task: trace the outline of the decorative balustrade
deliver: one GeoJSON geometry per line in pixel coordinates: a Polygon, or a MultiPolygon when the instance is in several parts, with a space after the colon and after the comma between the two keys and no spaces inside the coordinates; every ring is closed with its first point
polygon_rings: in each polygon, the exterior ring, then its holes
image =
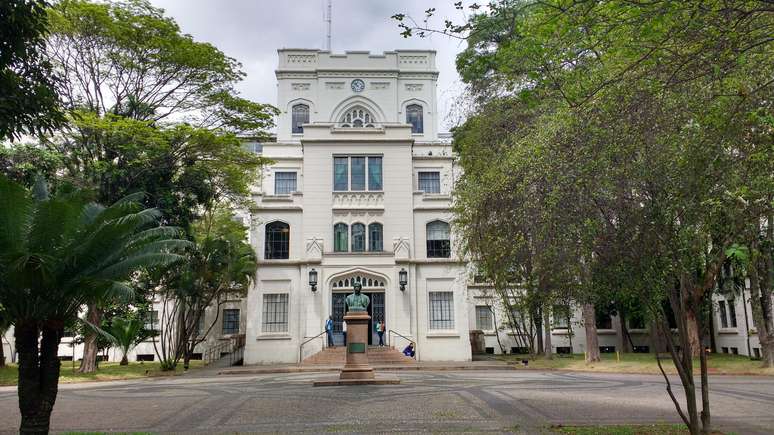
{"type": "Polygon", "coordinates": [[[359,210],[384,210],[384,192],[333,192],[333,209],[359,210]]]}

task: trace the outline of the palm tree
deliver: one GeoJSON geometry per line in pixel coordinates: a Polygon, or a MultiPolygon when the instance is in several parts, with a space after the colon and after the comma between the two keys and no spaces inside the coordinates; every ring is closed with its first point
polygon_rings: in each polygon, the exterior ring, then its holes
{"type": "Polygon", "coordinates": [[[156,209],[144,209],[139,202],[143,195],[129,196],[108,207],[91,202],[87,193],[62,186],[54,196],[49,195],[46,184],[39,180],[30,191],[0,175],[0,301],[0,305],[15,328],[16,347],[19,355],[19,372],[18,391],[21,416],[20,433],[48,433],[50,417],[56,399],[60,366],[57,350],[66,324],[74,322],[80,309],[87,304],[126,296],[134,291],[130,281],[143,271],[167,266],[181,259],[177,252],[187,247],[190,243],[178,239],[179,230],[158,225],[160,214],[156,209]]]}
{"type": "Polygon", "coordinates": [[[128,319],[117,317],[112,319],[110,325],[104,329],[104,332],[110,342],[120,349],[122,353],[122,357],[120,365],[128,365],[128,360],[127,356],[128,352],[149,335],[147,330],[144,327],[144,322],[138,319],[128,319]]]}

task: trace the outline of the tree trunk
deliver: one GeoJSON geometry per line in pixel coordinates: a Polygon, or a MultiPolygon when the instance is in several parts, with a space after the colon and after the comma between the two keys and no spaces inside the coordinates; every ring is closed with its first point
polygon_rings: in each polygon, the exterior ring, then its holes
{"type": "Polygon", "coordinates": [[[5,366],[5,358],[3,340],[4,331],[0,331],[0,368],[6,367],[5,366]]]}
{"type": "Polygon", "coordinates": [[[748,274],[750,281],[750,302],[753,320],[753,324],[756,328],[761,350],[762,363],[764,367],[774,368],[774,308],[772,304],[772,298],[774,283],[774,266],[771,262],[771,254],[765,250],[758,253],[759,247],[756,240],[751,245],[754,256],[748,268],[748,274]]]}
{"type": "Polygon", "coordinates": [[[544,356],[548,359],[552,359],[552,352],[550,316],[550,311],[546,309],[543,310],[544,334],[544,356]]]}
{"type": "Polygon", "coordinates": [[[544,352],[544,348],[542,328],[542,317],[541,310],[537,310],[537,312],[532,313],[532,324],[535,325],[536,332],[537,350],[536,354],[541,354],[544,352]]]}
{"type": "Polygon", "coordinates": [[[21,323],[17,325],[15,332],[17,347],[19,354],[19,377],[18,386],[19,406],[21,417],[20,434],[48,434],[51,414],[57,396],[60,365],[57,353],[64,325],[59,321],[56,325],[46,324],[40,330],[35,323],[21,323]],[[42,338],[38,349],[38,339],[41,331],[42,338]]]}
{"type": "Polygon", "coordinates": [[[585,331],[586,347],[587,350],[586,355],[586,363],[597,362],[601,360],[600,355],[598,338],[595,315],[595,308],[593,304],[588,303],[583,305],[582,310],[582,314],[585,331]]]}
{"type": "Polygon", "coordinates": [[[690,347],[689,352],[692,357],[699,357],[703,350],[702,344],[700,338],[698,320],[695,307],[691,305],[692,306],[686,306],[685,311],[685,317],[687,330],[686,330],[688,341],[690,347]]]}
{"type": "MultiPolygon", "coordinates": [[[[78,372],[81,373],[94,373],[97,368],[97,356],[98,352],[97,345],[97,335],[95,331],[88,330],[85,335],[83,357],[78,372]]],[[[102,310],[95,305],[91,304],[88,306],[87,321],[94,325],[99,326],[102,318],[102,310]]]]}
{"type": "Polygon", "coordinates": [[[128,365],[128,358],[126,353],[123,353],[123,355],[119,365],[124,366],[128,365]]]}

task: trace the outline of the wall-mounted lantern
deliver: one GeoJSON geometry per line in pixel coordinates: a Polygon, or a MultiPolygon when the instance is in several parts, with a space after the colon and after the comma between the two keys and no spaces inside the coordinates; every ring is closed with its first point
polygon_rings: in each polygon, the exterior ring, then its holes
{"type": "Polygon", "coordinates": [[[313,267],[309,272],[309,285],[310,285],[313,292],[317,290],[318,277],[318,273],[313,267]]]}
{"type": "Polygon", "coordinates": [[[405,291],[406,286],[408,283],[408,273],[403,267],[399,272],[399,279],[400,289],[401,291],[405,291]]]}

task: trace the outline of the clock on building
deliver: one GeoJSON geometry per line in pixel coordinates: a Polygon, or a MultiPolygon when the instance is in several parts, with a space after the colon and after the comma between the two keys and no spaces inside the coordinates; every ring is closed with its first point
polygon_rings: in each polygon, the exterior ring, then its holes
{"type": "Polygon", "coordinates": [[[355,92],[359,92],[363,91],[365,87],[365,83],[360,79],[356,79],[351,82],[351,89],[355,92]]]}

